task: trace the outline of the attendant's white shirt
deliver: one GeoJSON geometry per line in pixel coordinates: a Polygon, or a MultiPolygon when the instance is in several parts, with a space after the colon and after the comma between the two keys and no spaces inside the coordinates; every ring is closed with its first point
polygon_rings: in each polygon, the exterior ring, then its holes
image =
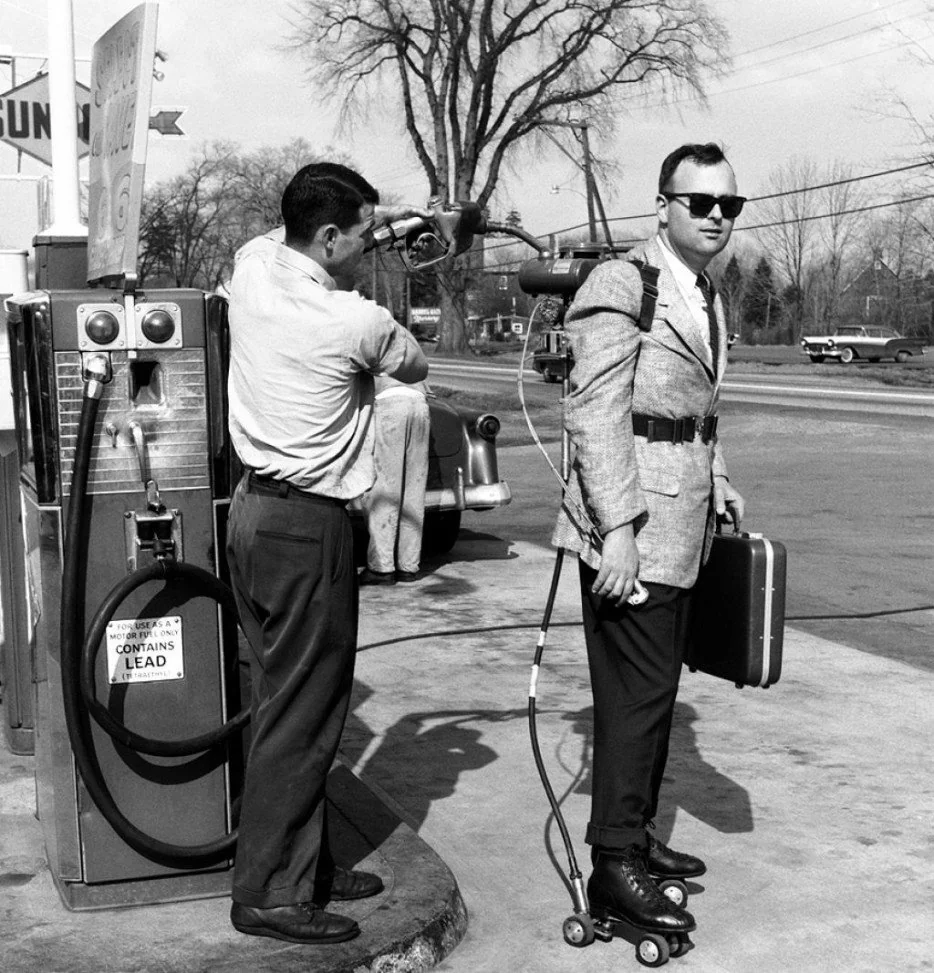
{"type": "Polygon", "coordinates": [[[267,236],[254,239],[238,252],[230,288],[229,325],[230,329],[229,424],[232,442],[242,462],[260,474],[286,480],[300,489],[340,499],[356,498],[371,487],[375,479],[371,419],[374,394],[372,373],[393,374],[404,361],[408,335],[385,309],[353,292],[338,290],[332,277],[315,261],[267,236]]]}

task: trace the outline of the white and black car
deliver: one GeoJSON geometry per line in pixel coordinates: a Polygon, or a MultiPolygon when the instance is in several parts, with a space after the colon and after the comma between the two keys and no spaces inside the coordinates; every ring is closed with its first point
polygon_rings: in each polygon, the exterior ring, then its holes
{"type": "Polygon", "coordinates": [[[924,355],[924,339],[903,336],[891,328],[863,326],[840,326],[834,335],[810,336],[801,338],[802,351],[809,356],[812,362],[820,363],[828,359],[835,359],[847,364],[858,359],[876,363],[883,359],[892,359],[900,363],[906,362],[914,355],[924,355]]]}

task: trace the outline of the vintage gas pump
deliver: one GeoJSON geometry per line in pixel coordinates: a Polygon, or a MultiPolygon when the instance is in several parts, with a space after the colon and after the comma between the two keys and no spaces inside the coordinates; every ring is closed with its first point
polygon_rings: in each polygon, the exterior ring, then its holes
{"type": "Polygon", "coordinates": [[[233,805],[239,782],[242,715],[228,721],[228,712],[238,710],[236,618],[231,595],[223,583],[226,516],[235,464],[226,431],[226,300],[194,290],[123,290],[34,291],[8,302],[12,377],[25,537],[37,698],[37,801],[52,873],[67,907],[85,909],[227,894],[235,834],[233,805]]]}

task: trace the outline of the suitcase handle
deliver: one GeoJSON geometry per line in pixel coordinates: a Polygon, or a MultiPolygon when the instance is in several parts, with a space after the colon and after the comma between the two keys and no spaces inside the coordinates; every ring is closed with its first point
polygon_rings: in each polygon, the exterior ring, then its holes
{"type": "Polygon", "coordinates": [[[732,524],[733,527],[732,534],[740,536],[750,536],[741,530],[731,519],[724,515],[716,515],[716,533],[720,534],[724,533],[723,528],[725,524],[732,524]]]}

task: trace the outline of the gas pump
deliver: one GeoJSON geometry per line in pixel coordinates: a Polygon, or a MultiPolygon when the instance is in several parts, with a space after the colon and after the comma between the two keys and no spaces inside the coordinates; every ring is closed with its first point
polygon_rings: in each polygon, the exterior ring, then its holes
{"type": "Polygon", "coordinates": [[[37,802],[51,871],[67,907],[89,909],[228,894],[235,834],[234,806],[241,770],[239,731],[247,717],[238,711],[236,614],[232,596],[223,583],[226,515],[237,471],[226,428],[226,300],[194,290],[135,291],[128,284],[124,292],[102,289],[31,292],[8,302],[12,379],[29,588],[29,628],[35,661],[37,802]]]}

